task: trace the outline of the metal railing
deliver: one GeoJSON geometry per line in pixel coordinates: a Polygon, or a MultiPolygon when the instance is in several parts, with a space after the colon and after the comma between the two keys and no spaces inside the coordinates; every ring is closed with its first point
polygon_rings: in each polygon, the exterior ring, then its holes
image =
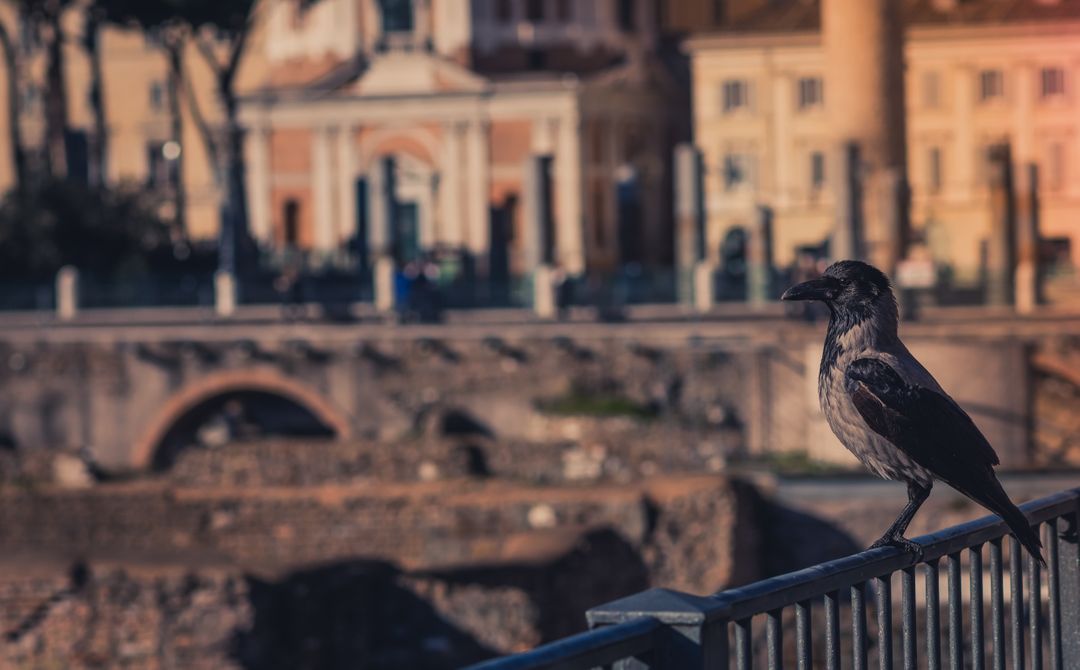
{"type": "Polygon", "coordinates": [[[652,589],[588,611],[591,630],[526,652],[473,666],[473,670],[577,669],[581,668],[680,669],[819,668],[839,669],[842,665],[860,670],[873,666],[889,670],[898,659],[904,670],[950,668],[994,668],[1080,668],[1080,555],[1077,536],[1080,487],[1020,506],[1045,539],[1045,568],[1024,553],[999,517],[991,516],[918,538],[925,552],[921,561],[895,548],[875,549],[709,596],[696,596],[664,589],[652,589]],[[870,635],[866,627],[871,609],[876,620],[876,635],[870,635]],[[899,608],[893,601],[893,580],[899,576],[899,608]],[[942,599],[946,602],[944,623],[941,618],[942,599]],[[757,635],[764,625],[764,645],[757,635]],[[988,554],[987,575],[984,571],[984,554],[988,554]],[[966,572],[967,594],[961,586],[966,572]],[[942,624],[946,634],[942,649],[942,624]]]}

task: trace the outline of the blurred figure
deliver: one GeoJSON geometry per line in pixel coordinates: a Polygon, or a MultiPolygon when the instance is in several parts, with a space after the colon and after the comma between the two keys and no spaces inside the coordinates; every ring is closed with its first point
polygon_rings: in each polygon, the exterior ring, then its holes
{"type": "Polygon", "coordinates": [[[274,281],[273,286],[275,291],[278,295],[281,303],[282,317],[285,321],[301,320],[304,316],[304,309],[301,290],[301,273],[298,264],[289,259],[285,264],[280,274],[274,281]]]}

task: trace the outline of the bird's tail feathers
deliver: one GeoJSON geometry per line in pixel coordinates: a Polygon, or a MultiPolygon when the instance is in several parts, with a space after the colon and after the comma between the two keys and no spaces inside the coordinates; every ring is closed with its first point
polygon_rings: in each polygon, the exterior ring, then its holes
{"type": "Polygon", "coordinates": [[[977,496],[968,495],[1001,517],[1024,548],[1045,568],[1046,564],[1042,554],[1042,544],[1037,530],[1033,529],[1030,522],[1022,511],[1015,505],[1010,500],[998,481],[994,477],[992,491],[977,496]]]}

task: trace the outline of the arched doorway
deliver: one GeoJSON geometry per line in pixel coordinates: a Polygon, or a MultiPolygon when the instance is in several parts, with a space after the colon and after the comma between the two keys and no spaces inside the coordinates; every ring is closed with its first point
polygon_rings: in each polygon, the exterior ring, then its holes
{"type": "Polygon", "coordinates": [[[351,423],[346,415],[318,393],[300,382],[269,370],[235,370],[216,373],[194,383],[172,397],[154,418],[135,445],[132,461],[135,468],[163,470],[172,465],[179,453],[191,446],[221,446],[235,440],[255,439],[266,436],[286,436],[345,439],[351,435],[351,423]]]}

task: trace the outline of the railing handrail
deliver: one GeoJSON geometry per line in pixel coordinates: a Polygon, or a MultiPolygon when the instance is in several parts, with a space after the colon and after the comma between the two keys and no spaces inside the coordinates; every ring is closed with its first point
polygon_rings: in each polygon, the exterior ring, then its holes
{"type": "MultiPolygon", "coordinates": [[[[610,649],[611,642],[629,634],[627,624],[640,623],[656,636],[658,626],[700,628],[713,622],[738,621],[760,614],[796,605],[922,564],[936,564],[939,559],[1001,539],[1009,534],[1008,526],[996,514],[984,517],[916,538],[924,552],[921,560],[898,548],[886,547],[869,550],[708,596],[698,596],[665,589],[651,589],[590,610],[587,615],[591,630],[516,656],[499,659],[474,667],[478,670],[504,670],[530,668],[589,668],[581,659],[589,658],[599,665],[630,656],[584,656],[592,648],[610,649]]],[[[1031,523],[1035,525],[1080,512],[1080,487],[1060,492],[1020,505],[1031,523]]]]}
{"type": "MultiPolygon", "coordinates": [[[[642,617],[611,626],[576,634],[537,648],[528,653],[527,658],[521,658],[512,665],[517,670],[543,669],[550,670],[603,666],[627,657],[648,652],[653,646],[653,637],[662,624],[657,619],[649,617],[642,617]]],[[[496,670],[503,667],[509,658],[498,658],[471,667],[471,670],[496,670]]]]}

